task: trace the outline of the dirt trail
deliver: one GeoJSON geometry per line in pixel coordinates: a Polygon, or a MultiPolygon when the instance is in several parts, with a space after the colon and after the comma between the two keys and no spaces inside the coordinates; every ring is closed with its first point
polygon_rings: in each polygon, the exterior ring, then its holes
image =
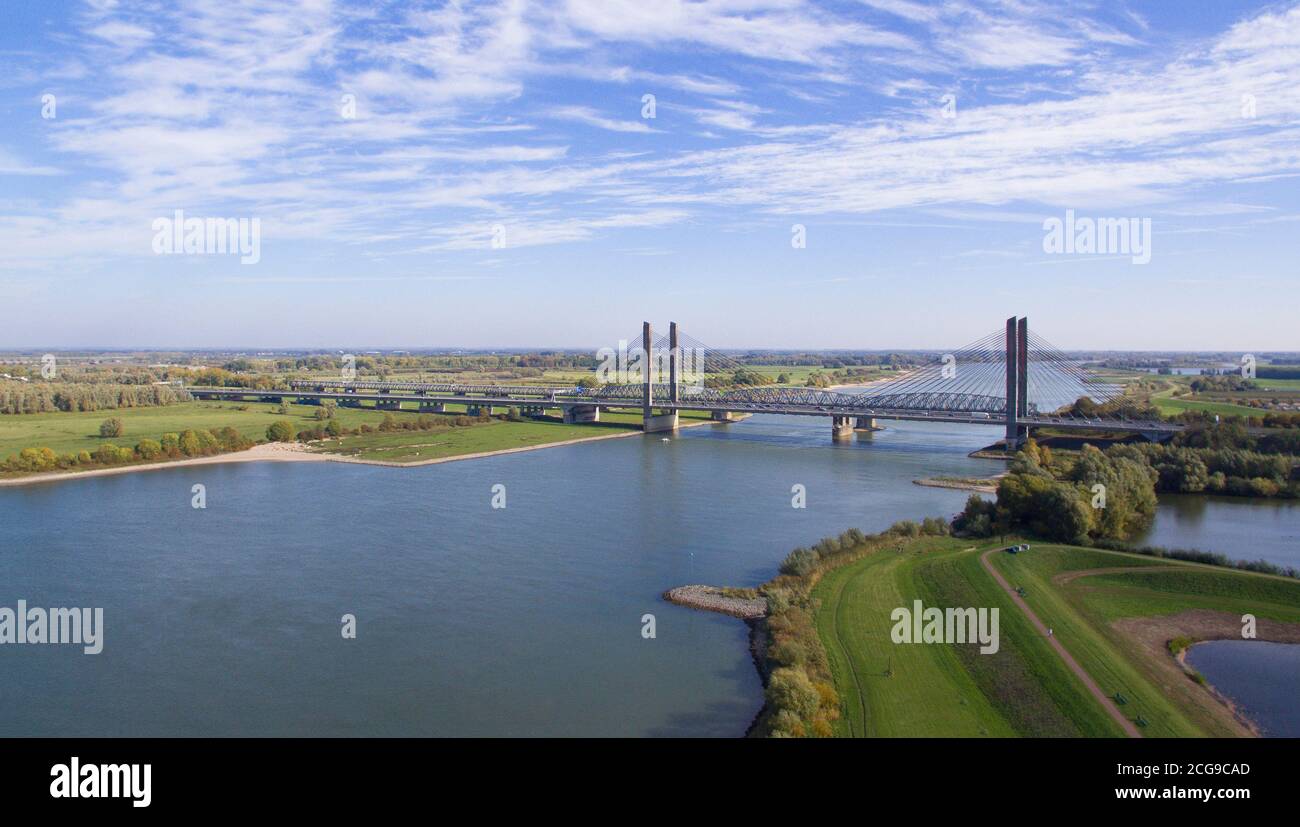
{"type": "Polygon", "coordinates": [[[1052,576],[1052,584],[1063,585],[1083,577],[1117,574],[1122,574],[1157,571],[1187,571],[1186,567],[1166,565],[1154,565],[1150,566],[1125,566],[1106,568],[1087,569],[1063,572],[1052,576]]]}
{"type": "Polygon", "coordinates": [[[1122,728],[1128,737],[1137,738],[1143,737],[1137,726],[1122,713],[1111,698],[1105,694],[1091,677],[1070,654],[1054,635],[1048,635],[1047,628],[1018,593],[1010,586],[1006,580],[992,565],[987,558],[999,550],[995,548],[985,552],[980,558],[981,563],[995,580],[1000,585],[1057,652],[1069,668],[1110,715],[1122,728]]]}

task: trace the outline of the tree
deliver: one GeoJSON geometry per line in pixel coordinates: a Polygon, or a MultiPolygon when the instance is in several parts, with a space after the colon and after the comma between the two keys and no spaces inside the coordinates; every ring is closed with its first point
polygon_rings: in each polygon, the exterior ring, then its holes
{"type": "Polygon", "coordinates": [[[158,458],[163,452],[161,444],[157,441],[147,438],[141,440],[136,447],[136,451],[142,459],[151,460],[158,458]]]}
{"type": "Polygon", "coordinates": [[[125,430],[123,421],[118,418],[109,418],[102,422],[99,429],[100,436],[104,438],[113,438],[122,436],[125,430]]]}
{"type": "Polygon", "coordinates": [[[342,427],[337,419],[331,418],[325,427],[325,433],[332,437],[337,437],[341,435],[342,431],[342,427]]]}
{"type": "Polygon", "coordinates": [[[180,434],[179,441],[179,449],[182,454],[189,457],[198,456],[202,451],[202,445],[196,432],[190,428],[180,434]]]}
{"type": "Polygon", "coordinates": [[[104,443],[98,447],[94,453],[94,458],[96,462],[107,465],[116,463],[119,459],[119,455],[117,447],[110,443],[104,443]]]}
{"type": "Polygon", "coordinates": [[[286,420],[277,420],[268,427],[266,433],[267,439],[272,442],[286,442],[293,441],[296,435],[295,429],[292,423],[286,420]]]}
{"type": "Polygon", "coordinates": [[[809,720],[816,714],[820,705],[820,696],[805,672],[801,668],[789,667],[781,667],[773,671],[765,693],[768,702],[775,711],[787,710],[802,720],[809,720]]]}

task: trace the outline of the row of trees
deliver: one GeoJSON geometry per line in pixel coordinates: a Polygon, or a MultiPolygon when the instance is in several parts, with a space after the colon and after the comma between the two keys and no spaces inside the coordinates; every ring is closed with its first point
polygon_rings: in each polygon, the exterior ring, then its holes
{"type": "MultiPolygon", "coordinates": [[[[331,438],[380,432],[440,430],[455,427],[465,427],[491,420],[485,413],[475,418],[465,415],[448,415],[436,416],[426,415],[399,418],[387,412],[379,425],[362,424],[355,428],[344,427],[337,418],[331,416],[317,420],[313,426],[298,428],[290,420],[284,419],[275,421],[267,427],[266,437],[269,442],[315,441],[331,438]]],[[[518,417],[517,410],[513,415],[518,417]]]]}
{"type": "Polygon", "coordinates": [[[6,459],[0,466],[5,472],[36,472],[60,470],[89,469],[143,461],[205,456],[247,449],[253,442],[228,425],[216,432],[204,429],[162,434],[161,440],[143,439],[132,448],[105,442],[92,451],[84,450],[74,453],[58,454],[48,447],[26,448],[6,459]]]}
{"type": "Polygon", "coordinates": [[[160,385],[32,383],[0,382],[0,414],[22,414],[52,412],[79,412],[168,405],[190,400],[189,394],[182,389],[171,385],[160,385]]]}
{"type": "Polygon", "coordinates": [[[1158,473],[1157,490],[1181,493],[1206,493],[1261,497],[1300,496],[1300,466],[1293,455],[1269,454],[1233,448],[1194,448],[1175,445],[1133,444],[1116,446],[1108,450],[1108,454],[1127,457],[1147,463],[1158,473]]]}

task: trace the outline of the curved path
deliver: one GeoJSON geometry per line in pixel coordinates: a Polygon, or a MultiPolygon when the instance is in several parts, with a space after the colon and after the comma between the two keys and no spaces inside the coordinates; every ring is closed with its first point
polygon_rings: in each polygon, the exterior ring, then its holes
{"type": "Polygon", "coordinates": [[[847,583],[856,578],[849,577],[837,582],[832,594],[834,619],[833,626],[836,646],[853,679],[863,724],[863,730],[860,735],[856,730],[852,718],[848,719],[851,737],[867,737],[868,712],[863,684],[859,676],[848,646],[843,639],[840,633],[843,611],[847,606],[846,602],[842,599],[847,583]]]}
{"type": "Polygon", "coordinates": [[[1003,576],[993,567],[988,558],[1000,549],[995,548],[983,553],[980,557],[980,562],[996,581],[1006,592],[1032,623],[1047,639],[1069,668],[1110,715],[1122,728],[1128,737],[1138,738],[1142,736],[1137,726],[1122,713],[1111,698],[1105,694],[1087,672],[1070,654],[1054,635],[1048,635],[1048,629],[1031,609],[1021,596],[1011,587],[1003,576]]]}

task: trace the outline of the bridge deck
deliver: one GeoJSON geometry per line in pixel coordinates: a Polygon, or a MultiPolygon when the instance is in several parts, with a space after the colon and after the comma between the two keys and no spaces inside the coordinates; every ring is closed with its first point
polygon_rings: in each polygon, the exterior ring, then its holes
{"type": "MultiPolygon", "coordinates": [[[[197,398],[294,397],[308,399],[348,400],[392,403],[489,405],[503,407],[514,405],[541,405],[548,407],[592,406],[607,408],[641,408],[641,398],[595,394],[571,388],[567,389],[518,386],[527,390],[521,394],[508,393],[507,386],[449,386],[459,389],[451,392],[398,393],[352,390],[280,390],[237,388],[191,387],[186,389],[197,398]]],[[[676,402],[656,397],[653,404],[657,410],[708,411],[721,410],[738,413],[835,417],[867,417],[892,420],[941,422],[1006,426],[1004,413],[984,411],[923,410],[869,406],[864,403],[864,397],[822,391],[816,400],[827,404],[799,404],[757,401],[716,396],[705,399],[686,398],[676,402]]],[[[1067,430],[1103,430],[1154,433],[1175,433],[1186,426],[1175,422],[1071,418],[1051,415],[1036,414],[1017,418],[1018,424],[1028,427],[1049,427],[1067,430]]],[[[373,382],[368,384],[395,387],[389,383],[373,382]]],[[[323,383],[300,383],[318,387],[323,383]]]]}

